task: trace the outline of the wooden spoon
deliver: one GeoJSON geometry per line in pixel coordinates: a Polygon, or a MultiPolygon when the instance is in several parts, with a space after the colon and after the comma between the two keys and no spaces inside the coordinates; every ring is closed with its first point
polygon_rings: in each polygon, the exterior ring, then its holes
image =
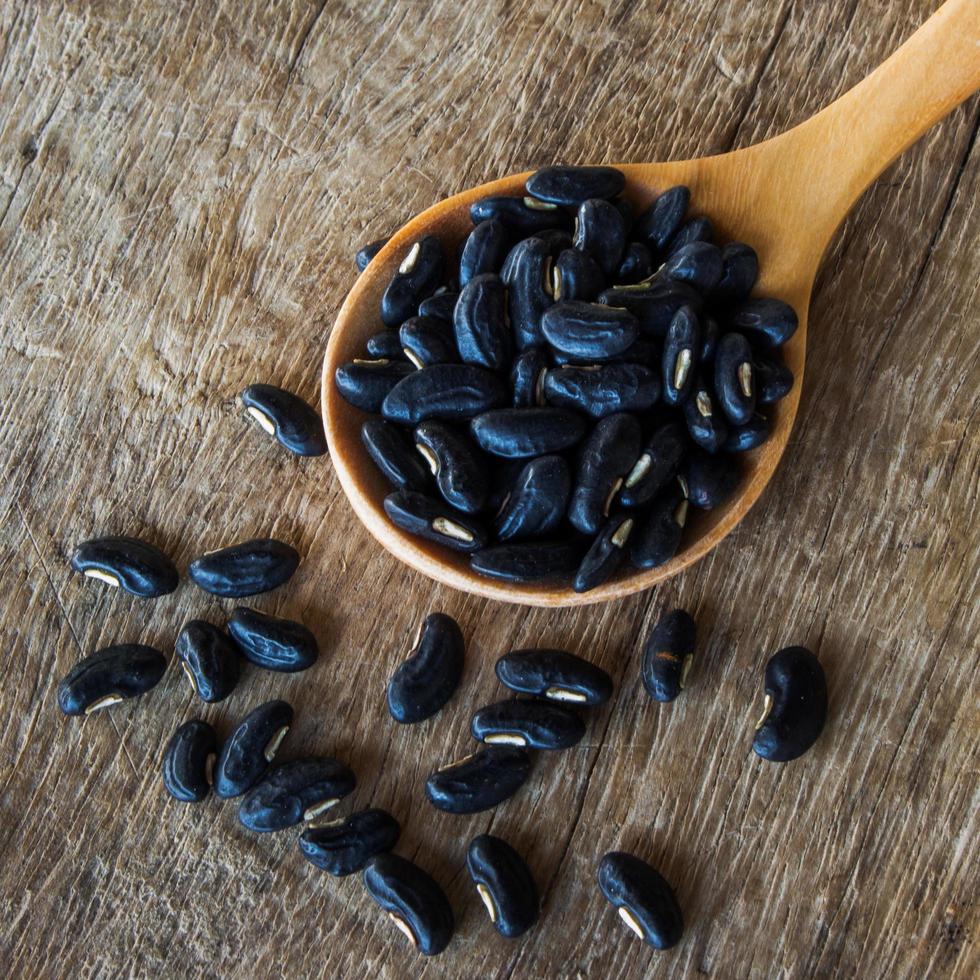
{"type": "Polygon", "coordinates": [[[368,531],[395,556],[431,577],[459,589],[505,601],[547,606],[583,604],[619,598],[658,584],[701,558],[738,524],[767,485],[786,446],[797,411],[804,371],[808,307],[813,283],[823,255],[837,227],[869,184],[903,151],[980,86],[980,0],[948,0],[909,40],[866,79],[809,120],[775,138],[724,155],[678,162],[616,165],[627,175],[627,198],[644,208],[661,190],[680,183],[690,187],[693,208],[710,216],[723,240],[745,240],[757,250],[762,273],[756,292],[785,300],[798,311],[800,327],[782,352],[796,379],[792,392],[778,404],[769,441],[746,456],[745,475],[736,496],[717,510],[691,515],[680,552],[668,564],[642,573],[629,569],[589,593],[577,594],[567,585],[517,585],[483,578],[471,570],[466,557],[417,539],[393,526],[384,513],[382,501],[390,489],[363,449],[358,431],[366,416],[341,399],[332,380],[337,366],[362,355],[367,338],[380,329],[379,306],[383,291],[412,242],[426,234],[439,234],[449,255],[472,227],[468,212],[471,202],[489,195],[522,195],[528,172],[511,176],[462,192],[431,207],[400,229],[360,276],[341,309],[327,346],[322,378],[322,406],[330,452],[344,491],[368,531]]]}

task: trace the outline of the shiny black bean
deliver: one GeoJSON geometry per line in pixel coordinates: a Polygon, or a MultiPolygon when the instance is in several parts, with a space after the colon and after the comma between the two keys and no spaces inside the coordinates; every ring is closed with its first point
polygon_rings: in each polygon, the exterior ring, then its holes
{"type": "Polygon", "coordinates": [[[649,502],[674,479],[680,468],[685,452],[685,441],[682,429],[676,422],[670,421],[655,427],[632,468],[626,475],[618,500],[623,506],[633,508],[641,506],[649,502]]]}
{"type": "Polygon", "coordinates": [[[175,652],[195,693],[205,702],[214,703],[224,700],[236,686],[239,676],[239,663],[237,649],[228,636],[213,624],[200,620],[191,620],[183,628],[177,638],[175,652]]]}
{"type": "Polygon", "coordinates": [[[366,343],[366,353],[370,359],[404,360],[405,358],[398,331],[390,329],[385,329],[371,336],[366,343]]]}
{"type": "Polygon", "coordinates": [[[476,752],[431,774],[426,782],[426,794],[431,803],[440,810],[458,814],[480,812],[496,806],[516,793],[527,779],[531,766],[530,756],[524,749],[503,745],[490,745],[482,748],[476,752]]]}
{"type": "Polygon", "coordinates": [[[562,251],[573,248],[573,241],[571,233],[567,230],[562,228],[553,228],[536,232],[533,236],[543,242],[547,247],[549,256],[555,259],[562,251]]]}
{"type": "Polygon", "coordinates": [[[507,460],[501,459],[495,459],[491,468],[491,476],[492,484],[486,507],[488,513],[495,515],[500,513],[513,490],[521,473],[528,462],[520,459],[507,460]]]}
{"type": "Polygon", "coordinates": [[[293,721],[293,709],[286,701],[272,700],[257,706],[238,724],[222,747],[214,773],[214,789],[217,796],[225,799],[240,796],[249,790],[265,775],[293,721]]]}
{"type": "Polygon", "coordinates": [[[512,350],[511,334],[507,314],[507,294],[503,281],[496,274],[482,274],[471,279],[463,288],[455,309],[453,323],[457,347],[463,362],[500,371],[510,362],[512,350]]]}
{"type": "Polygon", "coordinates": [[[474,738],[488,744],[506,744],[543,750],[556,750],[568,748],[578,743],[585,734],[585,724],[575,712],[561,705],[532,698],[523,698],[500,701],[480,708],[471,719],[471,732],[474,738]]]}
{"type": "Polygon", "coordinates": [[[564,300],[577,300],[592,301],[605,286],[605,276],[596,261],[588,254],[575,248],[570,248],[562,251],[552,265],[550,283],[546,283],[545,287],[556,302],[564,300]]]}
{"type": "Polygon", "coordinates": [[[438,291],[420,302],[417,313],[421,316],[434,317],[451,322],[456,303],[460,292],[448,289],[443,291],[438,291]]]}
{"type": "Polygon", "coordinates": [[[421,625],[415,645],[408,658],[400,664],[391,677],[387,689],[388,710],[394,720],[402,724],[418,723],[436,714],[449,700],[458,686],[462,673],[465,644],[461,630],[455,620],[446,614],[434,613],[427,616],[421,625]]]}
{"type": "Polygon", "coordinates": [[[570,216],[556,205],[529,196],[523,197],[496,196],[481,199],[470,205],[470,216],[474,224],[491,219],[496,219],[512,230],[528,235],[545,229],[556,228],[568,228],[571,223],[570,216]]]}
{"type": "Polygon", "coordinates": [[[415,450],[412,441],[406,437],[404,430],[390,422],[378,419],[367,419],[361,427],[361,439],[369,455],[383,475],[397,489],[424,491],[429,486],[429,472],[424,462],[415,450]]]}
{"type": "Polygon", "coordinates": [[[619,514],[609,519],[596,535],[578,567],[573,584],[574,591],[581,593],[587,592],[603,584],[613,575],[622,563],[626,547],[635,523],[634,516],[619,514]]]}
{"type": "Polygon", "coordinates": [[[607,199],[616,197],[625,188],[625,175],[615,168],[602,166],[580,166],[552,165],[537,170],[526,182],[527,193],[538,199],[560,205],[577,206],[590,199],[607,199]]]}
{"type": "Polygon", "coordinates": [[[164,787],[173,798],[183,802],[200,802],[207,796],[210,789],[209,771],[214,762],[217,745],[216,733],[210,724],[195,718],[183,724],[174,732],[165,750],[162,769],[164,787]]]}
{"type": "Polygon", "coordinates": [[[628,232],[631,230],[636,219],[636,212],[629,200],[624,197],[618,197],[612,200],[612,202],[620,212],[626,228],[628,232]]]}
{"type": "Polygon", "coordinates": [[[649,636],[645,646],[641,670],[642,681],[646,691],[651,698],[659,702],[669,702],[676,699],[685,686],[694,655],[696,639],[696,628],[693,618],[684,609],[673,609],[660,618],[649,636]]]}
{"type": "Polygon", "coordinates": [[[471,421],[470,430],[480,447],[492,455],[507,458],[529,458],[563,451],[577,444],[586,432],[586,422],[582,416],[566,409],[550,407],[537,407],[522,409],[500,409],[483,413],[471,421]]]}
{"type": "Polygon", "coordinates": [[[273,436],[281,445],[294,454],[305,457],[321,456],[327,452],[327,445],[322,421],[316,411],[298,396],[275,386],[264,384],[252,384],[242,392],[241,399],[249,414],[265,432],[273,436]]]}
{"type": "Polygon", "coordinates": [[[747,299],[758,278],[759,265],[756,252],[751,246],[740,242],[729,242],[721,250],[721,254],[723,269],[721,278],[711,292],[711,298],[716,301],[737,302],[747,299]]]}
{"type": "Polygon", "coordinates": [[[811,747],[822,732],[827,717],[828,701],[825,673],[817,657],[805,647],[791,646],[778,651],[767,663],[765,671],[765,701],[764,712],[757,725],[752,747],[759,756],[770,761],[787,762],[799,757],[811,747]]]}
{"type": "Polygon", "coordinates": [[[238,819],[243,826],[255,832],[275,832],[305,821],[311,821],[352,792],[356,784],[354,773],[343,762],[327,757],[313,757],[287,762],[274,767],[244,795],[238,810],[238,819]]]}
{"type": "Polygon", "coordinates": [[[390,850],[397,843],[401,828],[399,822],[385,810],[374,808],[351,813],[346,819],[340,819],[304,830],[299,839],[300,851],[310,863],[336,877],[343,877],[363,870],[372,857],[390,850]]]}
{"type": "Polygon", "coordinates": [[[483,548],[486,542],[486,533],[481,524],[469,516],[461,514],[440,500],[415,491],[396,491],[385,498],[384,505],[385,512],[395,525],[410,533],[441,544],[454,550],[469,552],[483,548]]]}
{"type": "Polygon", "coordinates": [[[740,470],[735,458],[722,454],[712,455],[695,448],[689,453],[684,471],[690,503],[696,507],[707,510],[717,507],[730,497],[740,480],[740,470]]]}
{"type": "Polygon", "coordinates": [[[529,868],[521,856],[504,840],[488,834],[482,834],[472,840],[467,851],[467,865],[470,875],[498,933],[507,938],[516,938],[526,933],[537,921],[540,911],[540,897],[529,868]]]}
{"type": "Polygon", "coordinates": [[[420,302],[432,294],[440,284],[444,260],[441,242],[437,236],[427,235],[411,245],[382,296],[381,305],[381,319],[387,327],[397,327],[416,312],[420,302]]]}
{"type": "Polygon", "coordinates": [[[576,216],[574,243],[576,248],[592,256],[602,270],[604,276],[612,276],[618,267],[626,244],[626,228],[622,216],[616,206],[608,201],[596,199],[584,201],[580,206],[576,216]]]}
{"type": "Polygon", "coordinates": [[[630,561],[637,568],[645,570],[663,565],[675,555],[679,547],[688,512],[688,502],[676,480],[657,496],[648,510],[639,516],[631,536],[630,549],[630,561]]]}
{"type": "Polygon", "coordinates": [[[793,308],[781,300],[769,298],[749,299],[734,309],[731,316],[731,326],[761,348],[770,348],[779,346],[787,342],[795,332],[798,326],[798,318],[793,308]]]}
{"type": "Polygon", "coordinates": [[[756,397],[752,350],[747,340],[739,333],[726,333],[719,339],[714,362],[714,384],[717,401],[732,425],[743,425],[750,420],[755,409],[756,397]]]}
{"type": "Polygon", "coordinates": [[[637,321],[640,332],[643,337],[662,340],[666,335],[673,317],[684,304],[690,305],[696,313],[700,313],[703,302],[698,292],[685,283],[662,279],[628,286],[615,286],[600,293],[598,302],[614,308],[623,308],[632,313],[637,321]]]}
{"type": "Polygon", "coordinates": [[[483,576],[503,581],[520,583],[540,581],[571,573],[576,567],[579,559],[578,550],[574,544],[566,541],[535,541],[523,543],[507,543],[478,551],[469,559],[472,569],[483,576]]]}
{"type": "Polygon", "coordinates": [[[230,617],[227,628],[241,653],[250,662],[259,667],[279,672],[297,672],[307,669],[316,662],[319,651],[316,638],[310,630],[299,622],[273,616],[245,607],[236,607],[230,617]]]}
{"type": "Polygon", "coordinates": [[[416,449],[428,464],[440,492],[446,502],[458,510],[471,514],[478,512],[483,508],[490,491],[490,477],[485,463],[485,459],[474,444],[464,435],[444,423],[430,420],[422,423],[415,429],[414,438],[416,449]]]}
{"type": "Polygon", "coordinates": [[[627,310],[615,307],[578,301],[563,301],[553,305],[545,311],[541,319],[542,333],[552,348],[568,357],[593,361],[604,361],[624,352],[631,346],[638,336],[637,318],[627,310]]]}
{"type": "Polygon", "coordinates": [[[633,227],[634,236],[644,241],[656,252],[663,251],[682,224],[690,199],[690,193],[687,187],[680,185],[671,188],[659,195],[648,208],[639,215],[633,227]]]}
{"type": "Polygon", "coordinates": [[[720,281],[723,271],[722,252],[715,245],[701,241],[694,241],[678,249],[670,255],[663,267],[663,275],[668,279],[685,282],[702,293],[710,293],[720,281]]]}
{"type": "Polygon", "coordinates": [[[403,357],[419,369],[438,364],[449,364],[458,363],[461,359],[456,344],[454,332],[451,324],[441,318],[428,316],[413,316],[404,322],[398,330],[398,337],[403,357]]]}
{"type": "Polygon", "coordinates": [[[717,319],[713,316],[707,314],[701,317],[701,348],[699,361],[703,364],[713,360],[720,335],[720,328],[717,319]]]}
{"type": "Polygon", "coordinates": [[[636,284],[649,277],[655,272],[655,263],[649,248],[641,242],[631,242],[626,247],[618,267],[613,277],[614,282],[619,285],[625,285],[636,284]]]}
{"type": "Polygon", "coordinates": [[[670,886],[660,873],[647,863],[626,852],[610,852],[605,855],[599,865],[598,882],[603,895],[616,909],[620,917],[632,932],[653,948],[663,950],[673,947],[680,941],[684,927],[682,913],[670,886]]]}
{"type": "Polygon", "coordinates": [[[353,406],[367,412],[378,413],[388,393],[406,376],[414,373],[413,365],[404,360],[391,360],[384,358],[377,359],[356,359],[337,368],[334,379],[336,387],[344,399],[353,406]]]}
{"type": "Polygon", "coordinates": [[[609,700],[613,690],[612,679],[604,670],[580,657],[561,649],[537,648],[511,651],[497,661],[495,671],[500,682],[513,691],[564,703],[598,706],[609,700]]]}
{"type": "Polygon", "coordinates": [[[299,556],[295,549],[282,541],[270,539],[252,539],[229,547],[208,552],[193,561],[189,567],[189,575],[196,585],[207,592],[224,597],[239,598],[272,590],[290,579],[299,565],[299,556]]]}
{"type": "Polygon", "coordinates": [[[358,271],[363,272],[367,267],[371,261],[390,239],[385,237],[370,242],[359,249],[355,255],[355,261],[358,271]]]}
{"type": "Polygon", "coordinates": [[[556,455],[545,455],[528,462],[521,471],[495,519],[494,529],[498,540],[505,541],[544,537],[557,529],[564,517],[571,488],[571,477],[568,465],[563,457],[556,455]]]}
{"type": "Polygon", "coordinates": [[[381,412],[387,420],[413,425],[431,418],[462,421],[486,411],[507,404],[509,393],[503,381],[493,372],[469,364],[442,364],[411,372],[397,384],[383,401],[381,412]]]}
{"type": "Polygon", "coordinates": [[[451,907],[442,889],[430,876],[415,864],[395,854],[381,853],[370,859],[363,873],[364,884],[370,896],[385,911],[397,927],[424,956],[441,954],[449,942],[456,927],[451,907]]]}
{"type": "Polygon", "coordinates": [[[662,396],[665,403],[672,406],[680,405],[689,397],[695,382],[698,355],[701,347],[699,318],[691,306],[685,305],[680,307],[673,317],[664,342],[662,358],[662,396]]]}
{"type": "Polygon", "coordinates": [[[71,557],[71,566],[73,570],[140,597],[153,598],[171,593],[176,589],[179,577],[176,566],[161,550],[139,539],[123,536],[109,536],[88,540],[77,546],[71,557]]]}
{"type": "Polygon", "coordinates": [[[792,371],[777,358],[755,353],[753,360],[757,394],[757,402],[761,405],[768,405],[777,402],[786,396],[793,387],[794,379],[792,371]]]}
{"type": "Polygon", "coordinates": [[[540,407],[545,404],[544,392],[543,388],[549,361],[545,348],[531,347],[519,355],[513,362],[510,377],[513,394],[512,405],[516,408],[540,407]]]}
{"type": "Polygon", "coordinates": [[[498,274],[510,248],[511,237],[505,225],[496,219],[489,219],[476,225],[467,238],[461,255],[459,267],[459,278],[461,286],[465,287],[470,280],[477,276],[489,273],[498,274]]]}
{"type": "Polygon", "coordinates": [[[685,402],[683,408],[687,431],[694,443],[712,454],[724,445],[729,433],[728,425],[724,414],[715,402],[712,389],[703,376],[699,376],[690,396],[685,402]]]}
{"type": "Polygon", "coordinates": [[[693,242],[713,242],[714,232],[712,222],[706,217],[700,216],[691,219],[681,226],[667,247],[667,256],[672,255],[685,246],[693,242]]]}
{"type": "Polygon", "coordinates": [[[625,413],[617,413],[599,421],[584,443],[579,456],[574,487],[569,506],[568,519],[572,526],[584,534],[595,535],[608,515],[612,501],[640,456],[642,440],[642,429],[635,416],[625,413]]]}
{"type": "Polygon", "coordinates": [[[549,404],[578,409],[595,418],[601,418],[620,412],[640,412],[649,409],[659,400],[660,384],[656,371],[639,364],[625,363],[614,363],[605,365],[583,366],[569,366],[548,371],[544,379],[544,397],[549,404]]]}
{"type": "Polygon", "coordinates": [[[746,452],[756,448],[764,443],[768,438],[770,433],[769,424],[766,418],[758,414],[754,414],[746,424],[730,429],[727,437],[721,447],[725,452],[734,453],[746,452]]]}
{"type": "Polygon", "coordinates": [[[128,698],[140,696],[154,687],[162,677],[167,667],[167,660],[161,652],[151,647],[138,644],[117,644],[99,650],[75,664],[58,685],[57,696],[59,707],[65,715],[87,715],[128,698]]]}
{"type": "Polygon", "coordinates": [[[551,256],[549,245],[541,238],[533,237],[520,242],[508,256],[501,276],[508,288],[509,316],[517,348],[521,350],[542,345],[541,318],[553,301],[549,291],[551,256]]]}

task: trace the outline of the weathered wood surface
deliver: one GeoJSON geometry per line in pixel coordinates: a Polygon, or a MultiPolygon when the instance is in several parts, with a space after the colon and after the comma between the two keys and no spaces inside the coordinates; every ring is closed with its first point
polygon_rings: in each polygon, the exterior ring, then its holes
{"type": "Polygon", "coordinates": [[[294,461],[241,419],[235,395],[250,380],[278,382],[316,400],[319,362],[334,312],[353,278],[352,251],[441,196],[487,178],[549,161],[682,157],[747,144],[799,121],[858,80],[930,13],[931,2],[597,2],[471,3],[38,3],[0,4],[0,616],[4,662],[0,748],[0,969],[6,976],[181,975],[971,977],[978,975],[978,590],[980,174],[975,98],[904,156],[862,200],[829,253],[812,305],[808,367],[797,434],[774,482],[747,521],[706,561],[656,593],[581,611],[523,610],[452,593],[394,564],[357,525],[326,460],[294,461]],[[460,931],[443,957],[420,961],[353,880],[332,881],[301,860],[292,833],[255,838],[237,826],[233,805],[175,805],[159,784],[161,748],[180,720],[199,714],[226,730],[250,705],[284,695],[298,708],[288,751],[327,750],[351,761],[361,780],[351,804],[389,806],[407,826],[399,850],[429,868],[452,896],[460,931]],[[297,543],[307,558],[294,582],[256,605],[308,621],[327,653],[311,674],[284,678],[251,671],[227,703],[202,710],[175,669],[148,698],[80,722],[60,717],[53,698],[56,681],[81,654],[120,638],[171,646],[177,629],[192,615],[220,620],[230,607],[183,584],[174,596],[146,604],[69,573],[66,557],[75,542],[94,533],[136,533],[162,544],[183,566],[202,549],[269,532],[297,543]],[[491,664],[508,646],[542,642],[582,650],[619,681],[614,702],[594,715],[584,747],[538,763],[530,788],[491,814],[458,819],[432,811],[421,793],[429,769],[466,749],[470,711],[497,693],[491,664]],[[828,669],[833,719],[817,748],[786,768],[762,763],[748,751],[765,656],[787,641],[811,644],[828,669]],[[397,729],[384,712],[382,686],[422,615],[433,608],[458,615],[470,640],[464,688],[436,721],[397,729]],[[598,856],[620,846],[653,860],[676,886],[689,926],[677,950],[657,955],[630,937],[593,885],[598,856]],[[491,827],[527,853],[546,900],[543,922],[526,940],[506,943],[491,930],[461,862],[469,838],[491,827]],[[703,638],[691,689],[669,709],[649,703],[637,682],[640,640],[655,618],[673,602],[695,611],[703,638]]]}

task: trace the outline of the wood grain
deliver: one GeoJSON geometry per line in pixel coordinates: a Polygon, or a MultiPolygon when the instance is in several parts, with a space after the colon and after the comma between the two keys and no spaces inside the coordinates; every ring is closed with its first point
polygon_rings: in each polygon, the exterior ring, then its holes
{"type": "Polygon", "coordinates": [[[811,306],[806,383],[790,449],[760,504],[711,557],[659,590],[598,609],[524,610],[449,591],[396,564],[358,526],[325,460],[295,461],[242,420],[235,396],[251,380],[278,382],[315,401],[320,360],[335,312],[354,278],[352,251],[450,192],[551,160],[684,158],[750,144],[802,120],[860,79],[932,11],[929,3],[596,2],[508,3],[59,3],[0,5],[0,555],[4,725],[0,746],[0,967],[10,976],[184,975],[971,977],[978,973],[978,569],[980,330],[978,101],[970,101],[890,168],[849,217],[824,265],[811,306]],[[249,836],[228,805],[181,806],[166,799],[157,773],[163,744],[182,719],[201,714],[225,732],[249,706],[278,695],[298,709],[288,752],[330,751],[351,762],[361,780],[350,806],[389,806],[407,827],[398,851],[423,863],[450,892],[460,931],[443,957],[419,961],[354,881],[332,881],[299,858],[293,834],[249,836]],[[307,621],[326,650],[313,672],[285,679],[250,670],[227,703],[201,709],[176,669],[144,700],[77,722],[57,713],[53,688],[74,660],[104,642],[137,638],[169,650],[183,621],[197,615],[220,622],[232,604],[204,597],[185,580],[175,595],[148,604],[71,575],[66,555],[84,536],[118,532],[147,536],[185,565],[200,551],[262,532],[290,539],[306,557],[294,582],[255,605],[307,621]],[[617,696],[592,718],[585,746],[538,762],[529,789],[491,814],[460,818],[433,812],[421,794],[428,771],[466,748],[471,710],[497,695],[492,661],[510,645],[553,642],[582,652],[614,673],[617,696]],[[785,768],[764,764],[748,751],[765,656],[789,641],[811,644],[828,668],[833,719],[813,753],[785,768]],[[438,719],[406,730],[389,723],[381,691],[422,616],[433,608],[457,615],[470,642],[464,687],[438,719]],[[593,886],[597,858],[616,846],[652,859],[675,885],[689,923],[681,946],[658,955],[631,939],[593,886]],[[490,828],[526,852],[546,900],[541,925],[513,944],[493,934],[461,863],[469,837],[490,828]],[[647,701],[638,682],[639,645],[658,614],[678,602],[695,613],[702,637],[691,688],[668,710],[647,701]]]}

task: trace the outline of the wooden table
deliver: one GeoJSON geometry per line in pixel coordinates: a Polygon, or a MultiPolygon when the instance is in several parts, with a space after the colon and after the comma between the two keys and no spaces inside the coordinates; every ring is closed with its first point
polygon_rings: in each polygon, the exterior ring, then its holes
{"type": "Polygon", "coordinates": [[[317,401],[318,367],[335,312],[354,278],[353,250],[444,195],[494,176],[548,162],[684,157],[746,145],[798,122],[864,76],[928,15],[933,2],[492,2],[35,3],[0,6],[0,388],[3,678],[0,747],[0,965],[5,975],[595,977],[970,977],[978,975],[978,462],[980,173],[974,98],[894,165],[860,203],[828,254],[811,313],[811,348],[797,433],[773,484],[745,523],[709,559],[658,591],[609,606],[563,612],[506,607],[448,591],[397,565],[358,526],[326,460],[297,461],[243,420],[236,395],[249,381],[273,381],[317,401]],[[165,796],[159,775],[162,747],[179,722],[199,714],[225,732],[250,706],[280,695],[298,709],[288,752],[328,751],[352,763],[361,782],[349,805],[389,807],[405,824],[398,850],[429,869],[451,896],[459,931],[443,956],[423,962],[352,879],[332,880],[301,859],[292,833],[254,837],[238,826],[233,804],[180,805],[165,796]],[[183,567],[200,551],[259,534],[293,541],[306,557],[294,581],[255,605],[309,623],[326,651],[313,672],[287,677],[250,670],[229,701],[202,709],[175,668],[149,696],[81,721],[60,716],[54,686],[75,660],[112,640],[148,641],[168,651],[187,618],[222,620],[232,606],[183,583],[174,596],[146,603],[71,573],[66,559],[77,541],[101,533],[133,533],[163,545],[183,567]],[[499,694],[492,663],[508,647],[554,644],[580,651],[613,673],[618,689],[578,749],[539,760],[529,788],[492,813],[459,818],[433,811],[422,795],[427,772],[468,749],[471,710],[499,694]],[[811,645],[828,669],[832,719],[813,752],[786,767],[762,762],[749,751],[766,657],[788,642],[811,645]],[[438,608],[458,617],[469,640],[465,683],[448,708],[429,724],[397,728],[385,713],[383,687],[424,613],[438,608]],[[680,947],[659,955],[632,938],[596,890],[596,862],[611,848],[629,848],[659,867],[676,888],[688,925],[680,947]],[[544,897],[543,921],[524,941],[506,942],[492,931],[462,863],[468,839],[490,828],[526,853],[544,897]],[[695,613],[702,639],[690,689],[671,707],[652,704],[638,682],[639,649],[654,620],[675,603],[695,613]]]}

